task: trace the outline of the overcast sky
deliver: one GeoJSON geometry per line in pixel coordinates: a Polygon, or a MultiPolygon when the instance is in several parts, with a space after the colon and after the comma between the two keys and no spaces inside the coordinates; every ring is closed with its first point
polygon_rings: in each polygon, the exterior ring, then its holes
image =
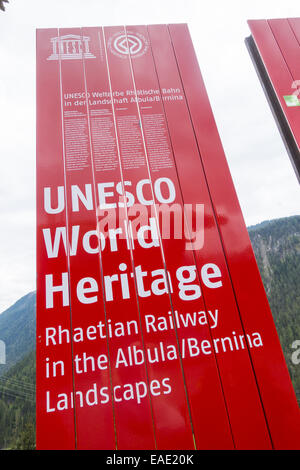
{"type": "Polygon", "coordinates": [[[250,34],[246,19],[289,17],[299,17],[299,0],[286,0],[282,2],[271,0],[223,0],[217,1],[181,0],[11,0],[4,13],[0,11],[0,81],[1,128],[0,150],[1,160],[0,183],[0,313],[27,292],[35,290],[35,28],[170,23],[188,23],[221,138],[246,222],[250,225],[269,219],[300,214],[300,188],[243,40],[250,34]]]}

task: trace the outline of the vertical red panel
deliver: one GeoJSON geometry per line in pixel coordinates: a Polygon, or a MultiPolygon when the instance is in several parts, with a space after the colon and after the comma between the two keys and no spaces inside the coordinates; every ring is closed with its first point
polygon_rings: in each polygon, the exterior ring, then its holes
{"type": "Polygon", "coordinates": [[[300,18],[289,18],[288,20],[290,27],[291,27],[294,34],[297,40],[299,45],[300,45],[300,18]]]}
{"type": "MultiPolygon", "coordinates": [[[[122,173],[122,183],[129,182],[136,201],[138,203],[138,195],[135,188],[143,181],[144,201],[151,201],[141,205],[140,210],[145,210],[145,220],[149,222],[153,208],[153,185],[149,178],[144,144],[142,136],[133,80],[128,55],[126,51],[127,40],[125,30],[119,27],[104,28],[111,91],[115,97],[114,104],[114,111],[122,173]],[[115,44],[120,44],[119,49],[125,50],[125,55],[115,49],[115,44]]],[[[151,383],[159,384],[159,388],[152,396],[152,405],[157,447],[161,449],[190,449],[194,447],[188,406],[184,381],[176,336],[173,330],[166,329],[158,334],[152,330],[148,331],[144,320],[142,322],[144,342],[148,358],[148,350],[152,355],[152,359],[158,354],[158,360],[147,361],[149,378],[151,383]],[[172,349],[174,358],[168,362],[168,367],[164,365],[166,352],[172,349]]],[[[160,244],[144,249],[135,236],[133,255],[133,260],[141,314],[143,319],[151,314],[156,316],[160,312],[172,311],[168,289],[159,298],[151,291],[153,279],[149,275],[154,271],[164,271],[165,267],[160,244]]]]}
{"type": "MultiPolygon", "coordinates": [[[[211,330],[212,337],[232,430],[234,441],[237,448],[270,448],[270,441],[262,407],[256,384],[253,370],[246,345],[245,334],[240,319],[217,227],[204,173],[200,162],[198,150],[187,106],[185,100],[172,100],[167,98],[163,100],[173,148],[184,203],[195,206],[201,202],[204,206],[204,229],[205,237],[203,247],[195,250],[195,258],[199,273],[203,273],[203,263],[209,263],[217,269],[219,285],[202,282],[204,299],[207,310],[212,311],[218,310],[219,319],[217,327],[211,330]],[[241,395],[248,402],[245,408],[241,395]],[[227,347],[221,347],[227,342],[227,347]],[[193,177],[196,172],[197,180],[193,177]]],[[[161,26],[150,26],[149,30],[161,91],[171,89],[183,94],[182,86],[179,73],[174,55],[167,27],[161,26]],[[160,44],[164,44],[164,49],[160,48],[160,44]]]]}
{"type": "Polygon", "coordinates": [[[66,227],[66,212],[64,206],[64,176],[61,113],[59,62],[47,60],[51,53],[51,39],[59,34],[56,29],[37,30],[37,274],[37,304],[36,349],[37,362],[36,367],[36,431],[37,435],[36,442],[37,449],[75,449],[75,439],[74,409],[70,407],[58,411],[58,401],[65,393],[69,400],[73,393],[72,354],[71,341],[58,344],[57,328],[70,332],[70,307],[66,299],[64,306],[62,292],[53,293],[53,303],[50,295],[46,296],[46,278],[55,286],[62,285],[62,275],[66,273],[65,282],[68,282],[68,266],[66,253],[62,245],[59,249],[56,257],[48,258],[44,237],[51,232],[52,237],[57,227],[66,227]],[[64,367],[64,374],[57,377],[52,377],[53,363],[63,361],[64,367]],[[54,339],[49,338],[56,332],[54,339]]]}
{"type": "Polygon", "coordinates": [[[84,99],[85,89],[83,56],[85,51],[80,29],[61,29],[59,33],[62,113],[64,134],[64,153],[68,241],[69,245],[70,287],[70,297],[73,343],[73,358],[77,445],[77,449],[113,449],[115,445],[111,389],[109,377],[109,363],[107,339],[88,332],[94,331],[99,323],[105,326],[105,319],[101,285],[99,253],[87,253],[83,235],[96,230],[96,206],[90,150],[89,127],[86,103],[84,99]],[[69,53],[78,53],[78,58],[66,58],[69,53]],[[102,359],[99,367],[98,357],[102,359]],[[78,99],[71,99],[74,95],[78,99]]]}
{"type": "Polygon", "coordinates": [[[103,234],[102,241],[104,245],[101,251],[102,280],[106,286],[110,286],[109,280],[111,276],[117,276],[125,282],[123,267],[127,267],[130,288],[127,292],[120,282],[111,282],[111,295],[107,288],[104,295],[110,357],[112,385],[114,392],[114,401],[115,423],[118,449],[154,449],[156,445],[151,410],[151,395],[145,361],[141,362],[141,355],[145,356],[141,326],[141,321],[135,289],[130,274],[132,270],[131,250],[126,231],[126,216],[125,203],[127,199],[117,191],[122,180],[111,99],[105,50],[102,28],[82,28],[82,35],[91,38],[91,48],[96,56],[96,60],[85,59],[85,70],[86,98],[90,132],[93,170],[93,176],[95,184],[97,207],[97,228],[103,234]],[[139,360],[135,363],[130,357],[134,355],[134,351],[138,351],[139,360]],[[107,228],[104,220],[110,221],[107,228]],[[105,193],[105,201],[101,198],[105,193]],[[107,234],[108,228],[112,231],[107,234]]]}
{"type": "MultiPolygon", "coordinates": [[[[193,251],[186,248],[189,243],[184,208],[166,120],[164,115],[163,100],[165,96],[159,87],[151,47],[146,26],[134,26],[126,28],[127,39],[138,38],[144,43],[141,55],[131,53],[130,57],[135,89],[138,97],[138,105],[146,153],[149,179],[154,182],[161,178],[166,178],[171,181],[174,188],[174,199],[171,204],[163,205],[156,198],[156,206],[157,212],[155,216],[160,229],[161,243],[167,270],[172,274],[177,272],[178,268],[184,267],[185,276],[192,279],[191,272],[195,278],[196,284],[200,292],[200,280],[196,269],[193,251]],[[179,219],[181,234],[173,223],[179,219]],[[169,230],[165,233],[166,223],[169,230]],[[170,217],[166,219],[167,210],[170,217]]],[[[217,366],[214,356],[213,351],[206,355],[201,352],[201,345],[207,344],[212,339],[207,319],[200,323],[201,316],[210,316],[205,310],[202,294],[192,296],[192,285],[190,295],[183,296],[183,292],[177,292],[174,284],[171,295],[172,311],[172,317],[161,310],[159,316],[168,324],[168,318],[172,318],[179,343],[179,347],[190,406],[197,449],[222,448],[229,448],[233,446],[230,427],[217,366]],[[201,400],[198,399],[201,389],[201,400]]],[[[170,90],[173,84],[170,78],[169,82],[170,90]]],[[[195,218],[196,205],[192,216],[195,218]]]]}
{"type": "Polygon", "coordinates": [[[294,137],[299,149],[300,136],[299,117],[299,111],[298,107],[287,107],[284,98],[287,95],[292,94],[294,90],[292,86],[294,79],[290,70],[289,69],[270,27],[267,20],[250,20],[248,23],[254,39],[270,79],[272,83],[283,111],[287,118],[291,130],[294,136],[294,137]]]}
{"type": "MultiPolygon", "coordinates": [[[[300,47],[292,28],[291,27],[289,21],[286,19],[272,19],[267,21],[269,25],[277,43],[282,55],[293,78],[295,81],[300,75],[300,47]]],[[[290,85],[290,90],[286,90],[292,93],[294,90],[290,85]]]]}
{"type": "MultiPolygon", "coordinates": [[[[177,60],[202,161],[212,200],[226,259],[244,327],[246,332],[258,331],[263,339],[264,348],[250,348],[251,357],[273,444],[276,449],[292,449],[299,448],[299,410],[279,341],[246,228],[238,202],[209,103],[197,61],[186,26],[170,25],[170,32],[177,60]]],[[[273,45],[273,39],[268,35],[260,45],[263,49],[273,45]]],[[[265,27],[264,23],[259,22],[258,26],[253,27],[253,33],[262,32],[265,27]]],[[[287,72],[278,55],[278,63],[283,72],[283,76],[288,78],[287,72]]]]}

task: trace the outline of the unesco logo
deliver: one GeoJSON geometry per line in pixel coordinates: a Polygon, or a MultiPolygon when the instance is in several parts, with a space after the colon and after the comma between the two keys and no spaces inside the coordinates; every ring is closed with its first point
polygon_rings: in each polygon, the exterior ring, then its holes
{"type": "Polygon", "coordinates": [[[70,34],[70,35],[59,36],[57,37],[51,38],[51,41],[53,50],[51,55],[46,60],[51,60],[84,59],[88,59],[95,58],[95,55],[90,52],[89,47],[90,37],[86,36],[82,36],[70,34]]]}
{"type": "Polygon", "coordinates": [[[148,42],[146,38],[140,33],[136,33],[128,32],[127,35],[122,32],[118,32],[111,37],[108,42],[108,46],[111,52],[121,58],[126,58],[130,54],[131,57],[136,58],[141,56],[147,52],[148,46],[148,42]]]}

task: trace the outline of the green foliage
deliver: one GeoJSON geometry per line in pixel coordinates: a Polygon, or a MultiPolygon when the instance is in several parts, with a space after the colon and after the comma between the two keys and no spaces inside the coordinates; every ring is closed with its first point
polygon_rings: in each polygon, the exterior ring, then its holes
{"type": "Polygon", "coordinates": [[[31,449],[35,448],[35,351],[32,351],[8,371],[5,375],[0,378],[0,448],[5,449],[31,449]]]}
{"type": "Polygon", "coordinates": [[[25,428],[21,431],[19,436],[16,442],[16,450],[35,450],[35,426],[33,422],[29,421],[25,424],[25,428]]]}

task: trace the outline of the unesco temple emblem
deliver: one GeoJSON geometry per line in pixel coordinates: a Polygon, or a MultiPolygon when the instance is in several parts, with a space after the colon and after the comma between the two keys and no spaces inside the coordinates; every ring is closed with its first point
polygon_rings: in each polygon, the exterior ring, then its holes
{"type": "Polygon", "coordinates": [[[86,59],[95,58],[95,55],[92,54],[89,49],[89,43],[90,39],[88,36],[84,36],[74,35],[71,34],[69,35],[55,37],[51,39],[53,50],[52,54],[46,60],[59,60],[59,57],[61,60],[72,59],[80,59],[84,58],[86,59]]]}

